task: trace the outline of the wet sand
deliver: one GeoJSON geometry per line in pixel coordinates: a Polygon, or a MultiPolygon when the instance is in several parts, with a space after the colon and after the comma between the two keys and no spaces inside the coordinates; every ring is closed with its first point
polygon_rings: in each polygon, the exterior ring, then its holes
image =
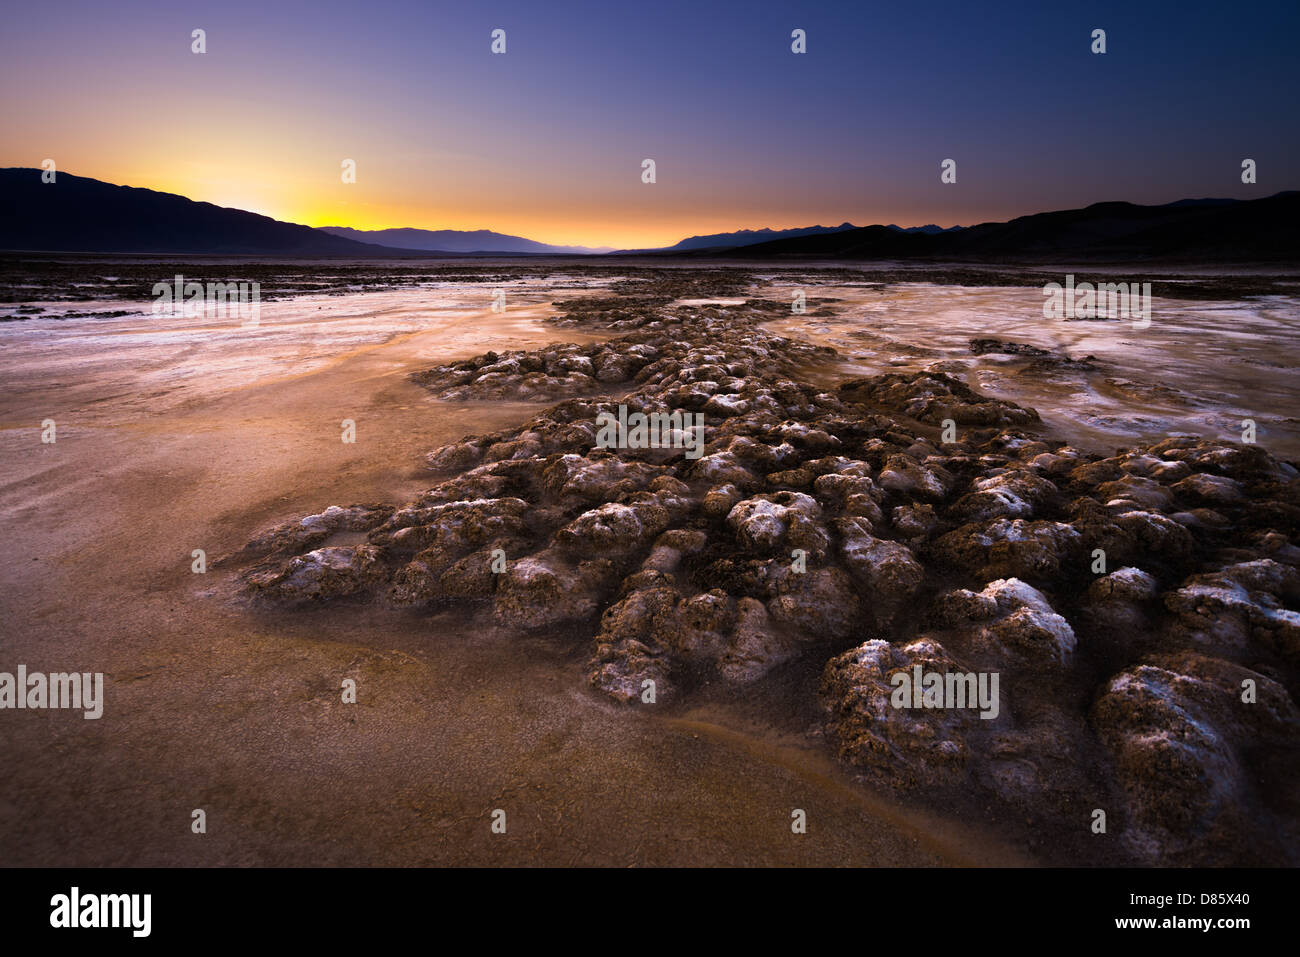
{"type": "Polygon", "coordinates": [[[1032,835],[995,835],[969,807],[943,815],[901,807],[854,782],[792,715],[774,724],[755,718],[744,702],[713,701],[658,716],[615,708],[586,692],[580,674],[589,649],[575,636],[486,631],[450,614],[428,617],[370,606],[276,614],[242,607],[224,570],[191,573],[191,550],[202,547],[210,560],[240,548],[258,529],[335,504],[408,500],[430,483],[421,470],[423,453],[460,437],[521,422],[536,405],[440,403],[404,378],[411,371],[481,352],[585,337],[539,323],[557,292],[540,287],[514,291],[505,316],[488,311],[481,286],[265,303],[257,330],[146,316],[70,321],[36,319],[11,327],[0,362],[0,512],[3,516],[2,669],[105,672],[106,714],[96,722],[69,711],[6,711],[0,717],[6,784],[0,791],[0,861],[14,865],[810,864],[884,866],[1032,863],[1032,835]],[[342,679],[358,682],[358,704],[340,703],[342,679]],[[41,445],[40,421],[57,422],[58,443],[41,445]],[[794,808],[808,812],[808,834],[790,833],[794,808]],[[207,811],[207,834],[190,833],[194,808],[207,811]],[[356,445],[339,441],[344,418],[357,422],[356,445]],[[495,808],[507,811],[507,834],[489,831],[495,808]]]}

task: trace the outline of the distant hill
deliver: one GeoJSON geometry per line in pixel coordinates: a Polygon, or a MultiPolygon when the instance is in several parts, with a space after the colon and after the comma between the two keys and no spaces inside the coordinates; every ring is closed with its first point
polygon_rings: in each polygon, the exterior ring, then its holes
{"type": "Polygon", "coordinates": [[[363,257],[390,256],[402,252],[332,236],[306,226],[286,223],[242,210],[227,208],[153,190],[119,186],[58,171],[55,183],[42,183],[39,168],[0,168],[0,249],[49,251],[180,254],[262,254],[363,257]]]}
{"type": "Polygon", "coordinates": [[[940,260],[1060,260],[1064,258],[1122,261],[1151,259],[1205,261],[1300,261],[1300,192],[1290,191],[1255,200],[1185,200],[1158,206],[1141,206],[1124,202],[1097,203],[1085,208],[1028,215],[1003,223],[990,223],[942,233],[902,232],[880,225],[828,234],[773,241],[728,250],[726,257],[751,259],[784,258],[843,260],[922,258],[940,260]]]}
{"type": "Polygon", "coordinates": [[[333,235],[357,241],[407,249],[461,253],[518,253],[564,255],[584,255],[610,252],[610,247],[595,248],[551,245],[516,236],[507,235],[485,230],[464,231],[456,230],[428,230],[416,228],[394,228],[364,231],[347,227],[325,226],[318,229],[333,235]]]}
{"type": "Polygon", "coordinates": [[[891,224],[885,228],[900,232],[907,233],[912,233],[935,234],[954,231],[962,229],[964,227],[956,226],[945,228],[933,224],[929,224],[917,227],[901,227],[891,224]]]}
{"type": "Polygon", "coordinates": [[[688,237],[669,247],[662,247],[666,251],[677,251],[736,247],[755,244],[775,240],[833,233],[854,229],[853,224],[846,222],[838,226],[826,227],[821,225],[780,230],[765,228],[688,237]]]}
{"type": "MultiPolygon", "coordinates": [[[[752,230],[748,229],[731,232],[693,236],[682,240],[672,246],[651,249],[621,250],[616,253],[622,255],[644,253],[657,254],[679,252],[694,252],[706,250],[718,251],[750,246],[780,240],[834,234],[870,227],[857,227],[847,221],[841,225],[828,227],[819,225],[778,230],[767,228],[752,230]]],[[[947,229],[932,224],[906,228],[891,224],[885,229],[903,233],[939,233],[962,229],[955,225],[947,229]]]]}

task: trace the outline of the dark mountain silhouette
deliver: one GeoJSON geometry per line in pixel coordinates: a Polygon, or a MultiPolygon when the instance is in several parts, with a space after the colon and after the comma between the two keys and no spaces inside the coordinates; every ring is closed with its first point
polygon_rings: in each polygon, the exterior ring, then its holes
{"type": "MultiPolygon", "coordinates": [[[[664,250],[628,251],[663,256],[702,256],[753,259],[783,258],[836,260],[917,259],[962,261],[1141,260],[1300,262],[1300,192],[1291,191],[1258,200],[1190,199],[1153,207],[1121,202],[1098,203],[1085,208],[1028,215],[1005,222],[944,230],[932,225],[902,229],[894,225],[815,227],[781,231],[753,230],[693,237],[664,250]]],[[[151,190],[117,186],[60,171],[54,184],[42,183],[39,169],[0,168],[0,249],[40,251],[227,255],[232,254],[365,258],[488,255],[558,255],[575,247],[557,247],[486,231],[381,230],[369,233],[338,227],[317,229],[151,190]],[[385,246],[355,239],[378,235],[398,241],[461,243],[461,248],[385,246]],[[519,244],[514,248],[465,248],[486,243],[519,244]]]]}
{"type": "Polygon", "coordinates": [[[1153,259],[1209,261],[1300,261],[1300,192],[1290,191],[1255,200],[1185,200],[1158,206],[1141,206],[1125,202],[1097,203],[1085,208],[1029,215],[1003,223],[990,223],[937,234],[899,232],[881,225],[829,234],[774,241],[726,251],[725,256],[737,258],[808,258],[833,260],[896,259],[1049,261],[1067,258],[1121,261],[1153,259]]]}
{"type": "Polygon", "coordinates": [[[821,225],[780,230],[765,228],[754,230],[747,229],[731,232],[688,237],[669,247],[662,248],[669,251],[740,247],[775,240],[833,233],[854,229],[853,224],[846,222],[838,226],[826,227],[821,225]]]}
{"type": "Polygon", "coordinates": [[[366,258],[399,255],[403,252],[332,236],[307,226],[281,222],[264,216],[152,190],[114,185],[60,171],[54,183],[42,183],[40,169],[0,168],[0,249],[82,252],[213,254],[274,254],[298,256],[341,256],[366,258]]]}
{"type": "MultiPolygon", "coordinates": [[[[693,236],[682,240],[672,246],[647,249],[617,251],[617,255],[709,250],[723,250],[748,246],[777,240],[838,233],[863,228],[846,222],[838,226],[826,227],[821,225],[780,230],[765,228],[754,230],[745,229],[733,232],[693,236]]],[[[938,233],[961,229],[960,225],[946,229],[932,224],[906,228],[891,224],[884,228],[903,233],[938,233]]]]}
{"type": "Polygon", "coordinates": [[[934,224],[929,224],[916,227],[901,227],[891,224],[886,228],[905,233],[914,233],[935,234],[954,231],[964,228],[959,226],[944,228],[934,224]]]}
{"type": "Polygon", "coordinates": [[[578,255],[597,254],[610,251],[610,247],[595,248],[551,245],[516,236],[502,234],[487,230],[462,231],[458,230],[430,230],[415,228],[394,228],[364,231],[346,227],[326,226],[318,228],[323,232],[357,241],[407,249],[464,253],[521,253],[559,255],[578,255]]]}

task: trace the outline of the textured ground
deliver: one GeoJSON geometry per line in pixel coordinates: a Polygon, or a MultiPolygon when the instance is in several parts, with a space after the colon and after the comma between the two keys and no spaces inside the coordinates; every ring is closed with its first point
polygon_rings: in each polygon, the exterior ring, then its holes
{"type": "MultiPolygon", "coordinates": [[[[1088,857],[1122,863],[1298,863],[1300,718],[1293,700],[1300,649],[1300,551],[1294,544],[1300,505],[1299,473],[1258,445],[1178,435],[1102,457],[1052,438],[1036,410],[981,394],[943,368],[845,379],[828,389],[819,371],[836,361],[833,350],[773,334],[763,324],[790,312],[743,273],[703,270],[627,280],[599,297],[564,299],[556,325],[599,338],[567,345],[486,353],[414,373],[412,380],[445,401],[532,401],[547,405],[522,426],[470,436],[430,451],[428,465],[443,478],[408,501],[346,503],[266,530],[228,558],[255,608],[370,605],[434,616],[453,608],[509,635],[557,634],[586,647],[585,684],[632,715],[647,708],[677,709],[714,696],[806,695],[785,709],[814,711],[829,749],[866,784],[927,807],[985,803],[1072,848],[1102,809],[1109,824],[1088,857]],[[928,670],[999,673],[1002,702],[995,720],[952,709],[902,710],[889,706],[892,676],[920,664],[928,670]],[[694,411],[705,415],[705,451],[595,449],[596,416],[621,404],[640,412],[694,411]],[[787,677],[812,667],[822,673],[816,686],[787,677]]],[[[1091,368],[1091,361],[1001,340],[977,339],[970,350],[1026,356],[1043,372],[1091,368]]]]}

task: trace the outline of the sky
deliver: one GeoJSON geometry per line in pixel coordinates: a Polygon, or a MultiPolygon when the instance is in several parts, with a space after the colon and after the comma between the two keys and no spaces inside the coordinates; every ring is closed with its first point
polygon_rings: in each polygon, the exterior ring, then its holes
{"type": "Polygon", "coordinates": [[[60,170],[123,185],[148,187],[309,225],[494,230],[557,244],[640,248],[670,244],[686,236],[748,228],[875,223],[965,225],[1116,199],[1151,204],[1205,196],[1251,198],[1300,187],[1299,2],[1169,3],[771,2],[386,2],[161,2],[20,4],[6,0],[0,43],[0,166],[35,166],[52,157],[60,170]],[[1240,182],[1245,158],[1257,163],[1257,184],[1240,182]],[[492,30],[505,29],[506,53],[491,53],[492,30]],[[956,160],[956,183],[940,182],[944,159],[956,160]],[[807,53],[791,52],[794,29],[805,30],[807,53]],[[191,52],[194,29],[206,31],[206,53],[191,52]],[[655,160],[656,183],[642,183],[642,162],[655,160]],[[1106,53],[1090,51],[1097,28],[1106,30],[1106,53]],[[356,183],[342,182],[345,159],[356,161],[356,183]]]}

